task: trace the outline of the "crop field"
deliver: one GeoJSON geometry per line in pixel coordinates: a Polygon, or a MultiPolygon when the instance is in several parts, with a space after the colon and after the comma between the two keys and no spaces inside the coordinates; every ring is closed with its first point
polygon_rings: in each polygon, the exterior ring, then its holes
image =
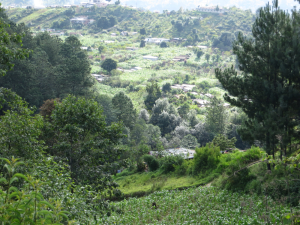
{"type": "Polygon", "coordinates": [[[199,188],[192,188],[182,191],[162,191],[156,192],[148,196],[140,198],[133,198],[112,204],[116,210],[109,217],[105,216],[101,222],[108,224],[221,224],[274,224],[291,224],[287,216],[290,211],[289,208],[272,200],[271,198],[262,196],[233,193],[223,190],[219,190],[212,187],[201,187],[199,188]],[[156,207],[152,205],[156,204],[156,207]]]}

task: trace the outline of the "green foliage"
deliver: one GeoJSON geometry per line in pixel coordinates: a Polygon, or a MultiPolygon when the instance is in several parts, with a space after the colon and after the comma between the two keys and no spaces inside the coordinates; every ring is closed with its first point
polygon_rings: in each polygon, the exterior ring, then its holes
{"type": "Polygon", "coordinates": [[[161,48],[167,48],[168,46],[166,42],[161,42],[160,45],[161,48]]]}
{"type": "Polygon", "coordinates": [[[64,224],[68,219],[68,212],[64,211],[59,201],[50,202],[45,200],[42,194],[42,190],[45,185],[42,181],[34,179],[31,175],[26,176],[20,173],[16,173],[17,168],[24,163],[12,157],[11,161],[5,158],[0,158],[7,163],[3,167],[7,170],[3,177],[0,178],[1,185],[0,188],[0,219],[3,224],[21,224],[25,222],[29,224],[40,224],[44,223],[49,224],[64,224]],[[24,180],[24,184],[20,190],[14,184],[20,180],[24,180]]]}
{"type": "Polygon", "coordinates": [[[152,82],[152,83],[147,85],[146,90],[148,94],[144,102],[147,109],[150,110],[151,110],[155,103],[155,101],[161,97],[161,91],[157,83],[156,82],[152,82]]]}
{"type": "Polygon", "coordinates": [[[284,219],[289,211],[289,208],[275,201],[270,197],[263,197],[256,195],[248,195],[240,193],[236,193],[225,190],[221,190],[211,187],[200,187],[196,188],[192,188],[180,191],[176,190],[171,191],[167,190],[159,191],[142,198],[132,198],[119,202],[113,203],[114,206],[122,208],[125,214],[119,215],[115,212],[109,217],[104,217],[101,222],[104,224],[108,223],[125,224],[153,224],[157,223],[170,224],[182,224],[186,223],[191,224],[193,223],[206,224],[267,224],[271,222],[273,224],[279,224],[283,221],[290,225],[290,221],[284,219]],[[156,210],[152,205],[153,201],[157,206],[156,210]]]}
{"type": "Polygon", "coordinates": [[[171,84],[169,83],[167,83],[162,86],[162,91],[166,93],[171,91],[171,84]]]}
{"type": "Polygon", "coordinates": [[[84,98],[77,98],[70,95],[60,103],[56,104],[55,109],[52,113],[51,117],[52,121],[50,126],[53,133],[49,133],[50,137],[48,142],[50,145],[48,151],[52,155],[61,157],[63,159],[67,159],[66,163],[69,165],[72,178],[78,183],[91,185],[96,190],[105,190],[110,184],[110,187],[116,187],[116,185],[112,185],[105,181],[106,177],[105,172],[111,172],[115,169],[111,165],[114,161],[116,164],[122,152],[114,147],[122,136],[121,133],[121,126],[117,124],[112,124],[109,128],[106,124],[105,119],[99,106],[94,100],[88,100],[84,98]]]}
{"type": "Polygon", "coordinates": [[[206,125],[207,130],[213,134],[214,135],[220,134],[224,134],[226,132],[226,128],[227,124],[225,107],[223,106],[223,102],[215,97],[214,97],[211,102],[211,108],[210,106],[207,110],[207,114],[205,119],[206,125]]]}
{"type": "Polygon", "coordinates": [[[163,157],[160,160],[161,169],[164,173],[168,173],[176,171],[175,170],[176,166],[181,166],[184,161],[183,157],[179,155],[167,155],[163,157]]]}
{"type": "Polygon", "coordinates": [[[94,79],[90,76],[90,65],[86,55],[87,53],[80,49],[81,45],[80,41],[75,37],[73,36],[66,38],[64,42],[56,37],[51,37],[49,33],[41,33],[34,38],[26,27],[19,26],[15,29],[27,32],[23,42],[24,48],[28,48],[34,50],[30,58],[25,60],[18,60],[14,62],[15,64],[14,70],[8,71],[7,76],[1,77],[0,81],[3,87],[10,88],[32,105],[40,107],[46,99],[62,98],[70,93],[76,95],[85,95],[91,92],[89,89],[94,83],[94,79]]]}
{"type": "Polygon", "coordinates": [[[214,146],[218,146],[219,147],[221,151],[223,151],[234,148],[235,146],[236,139],[234,136],[232,139],[228,139],[225,135],[220,134],[216,136],[215,136],[212,142],[212,143],[214,146]]]}
{"type": "Polygon", "coordinates": [[[220,160],[221,153],[220,152],[220,148],[209,143],[205,146],[200,148],[196,148],[196,153],[194,156],[194,170],[196,174],[203,172],[211,171],[212,170],[216,168],[220,160]]]}
{"type": "Polygon", "coordinates": [[[141,36],[142,35],[146,35],[146,29],[145,28],[141,28],[140,31],[141,36]]]}
{"type": "Polygon", "coordinates": [[[137,110],[135,110],[131,100],[124,92],[119,92],[119,93],[115,95],[112,99],[112,103],[115,110],[116,110],[116,114],[118,121],[123,122],[124,125],[129,128],[132,129],[136,121],[136,116],[137,118],[136,111],[137,110]]]}
{"type": "Polygon", "coordinates": [[[117,18],[113,16],[109,16],[108,18],[105,16],[100,17],[97,21],[97,27],[101,28],[102,29],[106,29],[112,27],[117,24],[117,18]]]}
{"type": "MultiPolygon", "coordinates": [[[[13,33],[9,32],[8,34],[7,29],[11,26],[7,23],[2,19],[1,18],[0,29],[0,53],[1,51],[0,58],[0,66],[1,64],[0,73],[1,75],[5,75],[7,71],[12,69],[14,66],[13,60],[18,59],[23,59],[28,56],[29,51],[21,48],[19,47],[22,46],[22,36],[25,34],[18,34],[14,32],[13,33]]],[[[4,9],[0,8],[0,13],[2,14],[4,13],[4,9]]],[[[0,6],[1,7],[1,3],[0,6]]]]}
{"type": "Polygon", "coordinates": [[[105,47],[103,46],[99,46],[98,48],[98,52],[101,54],[103,51],[104,53],[105,47]]]}
{"type": "Polygon", "coordinates": [[[199,58],[200,59],[202,55],[204,55],[203,51],[197,51],[197,58],[199,58]]]}
{"type": "Polygon", "coordinates": [[[43,125],[44,125],[42,117],[39,115],[34,115],[34,109],[29,109],[27,103],[14,93],[9,90],[4,88],[0,88],[1,97],[0,98],[1,107],[5,108],[4,115],[1,116],[0,125],[0,134],[2,138],[0,140],[1,155],[4,157],[10,157],[12,156],[28,158],[33,158],[37,157],[42,154],[43,148],[43,141],[38,140],[41,134],[43,125]]]}
{"type": "Polygon", "coordinates": [[[115,60],[108,58],[109,59],[105,59],[103,63],[101,64],[101,68],[102,68],[110,73],[111,71],[117,68],[117,62],[115,60]]]}
{"type": "Polygon", "coordinates": [[[143,158],[144,160],[147,164],[150,170],[151,171],[155,171],[160,168],[159,162],[156,158],[150,155],[144,155],[143,158]]]}

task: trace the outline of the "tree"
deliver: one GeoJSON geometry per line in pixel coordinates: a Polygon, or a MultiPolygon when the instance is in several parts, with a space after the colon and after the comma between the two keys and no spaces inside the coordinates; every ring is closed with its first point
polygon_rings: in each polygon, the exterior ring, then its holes
{"type": "Polygon", "coordinates": [[[152,83],[147,85],[146,90],[148,94],[144,102],[147,109],[150,110],[151,110],[155,103],[155,101],[161,97],[161,91],[157,83],[158,82],[152,82],[152,83]]]}
{"type": "Polygon", "coordinates": [[[162,91],[166,93],[171,91],[171,85],[169,82],[165,84],[162,86],[162,91]]]}
{"type": "Polygon", "coordinates": [[[215,136],[212,142],[213,145],[219,147],[221,151],[223,151],[234,148],[235,147],[235,143],[237,140],[234,136],[232,139],[228,139],[225,135],[221,134],[220,134],[216,136],[215,136]]]}
{"type": "Polygon", "coordinates": [[[141,28],[140,31],[141,36],[142,35],[146,35],[146,31],[145,28],[141,28]]]}
{"type": "Polygon", "coordinates": [[[115,3],[115,5],[120,5],[121,1],[120,3],[120,0],[117,0],[115,3]]]}
{"type": "Polygon", "coordinates": [[[161,42],[160,45],[161,48],[167,48],[168,46],[166,42],[161,42]]]}
{"type": "Polygon", "coordinates": [[[179,107],[178,111],[179,115],[183,118],[186,118],[190,108],[190,105],[186,102],[185,101],[183,105],[179,107]]]}
{"type": "Polygon", "coordinates": [[[150,123],[154,125],[156,125],[160,127],[162,136],[166,136],[164,135],[170,133],[181,123],[182,120],[180,116],[179,117],[177,111],[173,105],[169,103],[168,99],[159,99],[157,100],[156,100],[155,104],[152,109],[152,115],[150,119],[150,123]]]}
{"type": "Polygon", "coordinates": [[[204,51],[199,50],[201,51],[197,51],[197,58],[199,58],[199,60],[204,53],[202,52],[204,51]]]}
{"type": "Polygon", "coordinates": [[[281,152],[286,153],[286,149],[295,135],[295,127],[299,122],[299,105],[300,87],[299,76],[299,70],[298,64],[300,56],[298,50],[300,46],[300,42],[297,36],[297,30],[300,22],[299,15],[294,11],[290,14],[278,8],[278,1],[274,1],[272,8],[268,3],[264,8],[259,10],[259,14],[255,21],[252,31],[253,38],[247,38],[239,34],[238,39],[233,45],[233,52],[237,57],[239,65],[239,70],[237,71],[232,67],[224,70],[216,69],[216,75],[223,87],[229,91],[230,96],[225,94],[224,98],[234,106],[240,107],[246,114],[249,117],[245,124],[239,131],[243,139],[251,141],[258,140],[263,143],[268,154],[275,154],[276,146],[278,142],[278,134],[281,138],[281,152]]]}
{"type": "Polygon", "coordinates": [[[118,121],[122,121],[125,126],[131,129],[132,129],[136,121],[136,110],[135,110],[131,100],[124,92],[120,92],[114,96],[112,100],[113,107],[116,109],[116,113],[118,121]]]}
{"type": "Polygon", "coordinates": [[[207,61],[208,62],[209,62],[210,56],[211,55],[207,53],[206,55],[205,53],[205,58],[207,61]]]}
{"type": "Polygon", "coordinates": [[[115,60],[108,58],[109,59],[105,59],[103,63],[101,64],[101,68],[103,68],[103,69],[108,71],[109,73],[113,70],[117,68],[117,62],[115,60]]]}
{"type": "Polygon", "coordinates": [[[56,103],[55,108],[51,116],[52,121],[51,124],[54,134],[53,140],[54,144],[48,147],[48,151],[49,153],[67,161],[70,168],[72,178],[77,183],[92,185],[95,190],[102,190],[110,185],[116,188],[116,184],[109,184],[107,176],[107,172],[113,172],[111,169],[112,165],[117,162],[121,152],[120,150],[114,148],[122,136],[122,126],[118,124],[112,124],[111,126],[107,126],[101,108],[96,101],[83,98],[78,98],[70,95],[60,103],[56,103]]]}
{"type": "Polygon", "coordinates": [[[100,54],[104,51],[105,47],[103,46],[99,46],[98,49],[98,51],[100,54]]]}
{"type": "Polygon", "coordinates": [[[183,30],[183,24],[181,20],[177,20],[175,24],[175,28],[176,28],[178,32],[179,30],[179,32],[183,30]]]}
{"type": "Polygon", "coordinates": [[[0,108],[2,111],[2,115],[0,121],[0,133],[1,137],[0,142],[1,156],[9,158],[13,156],[16,157],[22,157],[26,159],[30,159],[37,158],[41,156],[44,149],[43,145],[39,138],[42,132],[43,122],[43,118],[39,115],[34,115],[35,108],[30,109],[25,101],[20,97],[10,90],[5,88],[0,88],[0,108]]]}
{"type": "MultiPolygon", "coordinates": [[[[7,71],[12,69],[14,65],[12,60],[19,59],[23,59],[28,56],[29,52],[25,49],[20,48],[21,45],[22,47],[22,38],[23,34],[11,33],[9,33],[5,30],[10,27],[9,23],[8,25],[3,19],[0,24],[0,64],[1,66],[0,71],[0,75],[5,75],[7,71]]],[[[0,13],[5,15],[6,16],[4,13],[4,9],[0,7],[0,13]]]]}
{"type": "Polygon", "coordinates": [[[143,47],[145,47],[146,42],[143,40],[141,40],[140,45],[141,49],[143,47]]]}
{"type": "Polygon", "coordinates": [[[197,111],[194,109],[192,109],[192,111],[191,109],[187,115],[187,117],[190,127],[194,128],[199,122],[198,118],[197,117],[197,111]]]}
{"type": "Polygon", "coordinates": [[[148,111],[146,109],[142,109],[140,112],[139,117],[139,119],[143,119],[147,124],[149,122],[149,118],[150,118],[148,111]]]}
{"type": "Polygon", "coordinates": [[[196,138],[190,134],[189,134],[185,136],[184,137],[181,142],[181,147],[192,149],[194,149],[199,146],[199,145],[196,138]]]}
{"type": "Polygon", "coordinates": [[[219,11],[220,10],[218,6],[217,4],[216,11],[219,11]]]}
{"type": "Polygon", "coordinates": [[[214,97],[209,108],[207,109],[207,113],[205,121],[206,127],[206,129],[214,135],[214,136],[218,134],[225,134],[226,130],[226,113],[224,105],[223,107],[223,102],[215,97],[214,97]]]}

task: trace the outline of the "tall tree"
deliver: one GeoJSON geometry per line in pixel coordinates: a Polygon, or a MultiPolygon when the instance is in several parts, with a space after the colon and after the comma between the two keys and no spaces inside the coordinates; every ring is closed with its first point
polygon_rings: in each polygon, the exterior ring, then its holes
{"type": "Polygon", "coordinates": [[[12,69],[14,65],[12,60],[19,59],[24,59],[27,55],[28,57],[28,51],[19,47],[22,45],[22,38],[23,34],[18,34],[14,32],[8,33],[7,30],[10,26],[10,25],[7,21],[7,17],[5,13],[3,8],[1,8],[1,3],[0,5],[0,15],[2,16],[0,19],[0,75],[5,75],[7,71],[12,69]]]}
{"type": "Polygon", "coordinates": [[[157,83],[158,82],[152,82],[152,83],[147,85],[146,90],[148,94],[144,102],[147,109],[150,110],[151,110],[155,103],[155,101],[161,97],[161,91],[157,83]]]}
{"type": "Polygon", "coordinates": [[[233,105],[242,108],[249,118],[240,132],[244,139],[255,140],[259,140],[264,144],[268,154],[274,154],[278,135],[282,136],[283,150],[285,150],[287,145],[295,134],[295,127],[299,122],[300,92],[300,41],[298,37],[298,28],[300,24],[299,14],[294,10],[291,15],[287,12],[283,11],[278,8],[278,1],[275,0],[272,7],[268,3],[265,8],[260,9],[252,30],[253,38],[246,38],[239,32],[238,40],[233,43],[233,51],[237,57],[239,69],[237,72],[233,67],[224,70],[216,69],[216,75],[225,89],[227,89],[230,95],[225,94],[224,98],[233,105]]]}
{"type": "Polygon", "coordinates": [[[209,108],[207,108],[207,113],[205,121],[206,126],[206,130],[208,131],[214,136],[218,134],[225,134],[226,130],[226,119],[227,115],[226,114],[225,107],[223,106],[223,102],[215,97],[214,97],[209,108]]]}
{"type": "Polygon", "coordinates": [[[54,144],[48,148],[49,153],[67,161],[70,168],[72,178],[78,183],[83,183],[92,184],[96,191],[104,187],[101,185],[107,185],[106,182],[102,182],[101,179],[108,171],[113,172],[109,169],[115,161],[116,162],[121,153],[121,151],[113,147],[118,144],[121,137],[122,127],[118,124],[112,124],[111,126],[107,126],[100,106],[93,100],[88,100],[82,97],[78,98],[70,95],[60,103],[56,103],[55,108],[52,113],[51,118],[51,126],[54,132],[54,144]]]}
{"type": "Polygon", "coordinates": [[[134,107],[130,98],[123,92],[120,92],[114,96],[112,100],[113,107],[115,108],[117,117],[119,121],[122,121],[125,126],[131,129],[132,129],[135,123],[137,115],[136,116],[136,111],[134,107]]]}

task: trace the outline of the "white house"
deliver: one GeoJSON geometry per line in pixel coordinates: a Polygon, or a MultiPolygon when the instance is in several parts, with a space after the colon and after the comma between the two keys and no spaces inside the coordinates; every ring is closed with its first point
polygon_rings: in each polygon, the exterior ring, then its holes
{"type": "Polygon", "coordinates": [[[150,56],[143,56],[143,60],[144,59],[155,61],[159,58],[158,57],[150,56]]]}
{"type": "MultiPolygon", "coordinates": [[[[193,159],[196,152],[195,151],[195,150],[188,149],[184,148],[173,148],[171,149],[167,149],[162,151],[162,155],[164,156],[173,155],[181,155],[183,158],[188,159],[193,159]]],[[[152,155],[158,155],[158,152],[156,151],[150,151],[149,154],[152,155]]]]}
{"type": "Polygon", "coordinates": [[[210,7],[204,7],[198,6],[197,11],[203,12],[218,13],[222,13],[227,12],[227,10],[221,7],[214,6],[210,7]]]}
{"type": "Polygon", "coordinates": [[[169,42],[170,40],[171,39],[159,38],[146,38],[145,41],[149,43],[154,43],[169,42]]]}

